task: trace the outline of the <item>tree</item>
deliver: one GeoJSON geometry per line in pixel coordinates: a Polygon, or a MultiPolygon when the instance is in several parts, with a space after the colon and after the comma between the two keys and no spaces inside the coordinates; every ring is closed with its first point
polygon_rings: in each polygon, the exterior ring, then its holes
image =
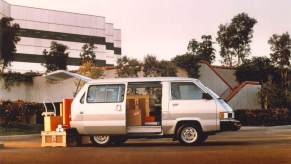
{"type": "Polygon", "coordinates": [[[17,32],[18,33],[20,28],[19,24],[15,23],[11,23],[13,20],[13,18],[9,17],[2,17],[0,21],[0,55],[1,67],[2,73],[6,67],[10,65],[10,63],[14,60],[15,56],[16,48],[16,43],[20,41],[20,37],[17,36],[17,32]]]}
{"type": "Polygon", "coordinates": [[[160,76],[163,77],[175,77],[177,76],[176,72],[177,74],[177,68],[174,62],[170,61],[163,60],[161,61],[160,62],[160,76]]]}
{"type": "Polygon", "coordinates": [[[271,46],[271,50],[270,57],[271,55],[271,60],[275,66],[279,68],[281,77],[281,86],[279,87],[283,88],[285,95],[287,98],[291,91],[289,90],[290,82],[288,78],[288,73],[290,69],[291,51],[291,39],[288,33],[289,32],[286,32],[281,35],[275,34],[270,38],[268,42],[271,46]]]}
{"type": "Polygon", "coordinates": [[[198,56],[188,53],[182,55],[178,55],[174,58],[172,60],[175,64],[177,66],[181,68],[184,68],[187,72],[189,77],[196,78],[200,77],[199,76],[199,67],[200,67],[198,63],[200,60],[199,56],[198,56]]]}
{"type": "Polygon", "coordinates": [[[102,76],[104,72],[101,68],[96,67],[95,63],[92,62],[94,61],[89,60],[85,62],[81,65],[80,64],[79,70],[79,74],[89,77],[93,79],[96,79],[102,76]]]}
{"type": "Polygon", "coordinates": [[[202,42],[199,45],[199,47],[197,53],[200,57],[203,60],[207,61],[211,64],[215,59],[215,49],[213,47],[212,36],[210,35],[202,35],[201,40],[202,38],[202,42]]]}
{"type": "Polygon", "coordinates": [[[119,77],[138,77],[138,74],[141,70],[142,65],[135,59],[131,59],[126,56],[123,56],[123,57],[117,60],[117,64],[116,69],[117,67],[117,73],[119,77]]]}
{"type": "Polygon", "coordinates": [[[144,76],[149,77],[171,77],[176,76],[176,68],[175,64],[171,61],[167,61],[163,60],[162,61],[158,61],[155,56],[147,55],[144,59],[143,69],[144,75],[144,76]]]}
{"type": "Polygon", "coordinates": [[[58,70],[66,70],[67,68],[67,62],[69,54],[70,53],[66,52],[68,48],[66,45],[60,44],[54,41],[51,42],[50,50],[49,53],[46,49],[43,51],[44,59],[45,59],[44,63],[42,63],[46,68],[47,69],[46,72],[50,72],[58,70]]]}
{"type": "MultiPolygon", "coordinates": [[[[104,72],[104,70],[100,68],[96,67],[96,65],[94,61],[90,60],[86,61],[84,61],[80,66],[78,72],[80,74],[89,77],[93,79],[97,79],[103,76],[104,72]]],[[[83,86],[87,83],[81,80],[78,80],[74,82],[77,87],[75,93],[74,91],[74,95],[76,95],[82,87],[83,86]]]]}
{"type": "Polygon", "coordinates": [[[190,40],[187,47],[188,53],[198,56],[199,59],[200,57],[200,60],[204,60],[210,63],[212,63],[215,59],[215,49],[213,47],[212,36],[210,35],[203,35],[201,36],[202,42],[199,42],[194,39],[190,40]]]}
{"type": "Polygon", "coordinates": [[[159,62],[156,58],[155,56],[148,55],[144,58],[143,67],[144,76],[149,77],[156,77],[160,75],[160,66],[159,62]]]}
{"type": "MultiPolygon", "coordinates": [[[[286,108],[290,111],[291,107],[291,94],[289,91],[287,95],[286,96],[284,90],[282,89],[278,83],[275,83],[271,80],[268,81],[262,84],[260,92],[258,93],[261,98],[261,102],[264,109],[286,108]]],[[[291,89],[290,87],[289,90],[291,89]]]]}
{"type": "Polygon", "coordinates": [[[236,79],[238,82],[251,81],[259,81],[261,85],[262,84],[268,81],[269,78],[273,77],[273,78],[277,77],[276,74],[275,68],[273,66],[270,59],[266,57],[253,57],[252,60],[248,60],[244,63],[237,67],[235,71],[236,79]]]}
{"type": "Polygon", "coordinates": [[[89,42],[91,43],[87,43],[82,46],[82,49],[80,55],[81,60],[81,64],[83,63],[87,63],[89,61],[93,61],[91,62],[95,63],[96,55],[94,51],[96,49],[93,42],[89,42]]]}
{"type": "Polygon", "coordinates": [[[228,24],[222,25],[224,24],[219,25],[219,29],[217,33],[218,36],[216,40],[220,46],[220,54],[223,59],[222,63],[227,65],[229,66],[233,66],[236,61],[237,66],[244,62],[250,53],[251,49],[250,46],[251,40],[253,36],[253,28],[256,23],[257,23],[256,19],[250,17],[245,13],[241,13],[232,18],[232,19],[230,24],[228,24]],[[235,57],[237,57],[237,59],[235,62],[235,57]]]}

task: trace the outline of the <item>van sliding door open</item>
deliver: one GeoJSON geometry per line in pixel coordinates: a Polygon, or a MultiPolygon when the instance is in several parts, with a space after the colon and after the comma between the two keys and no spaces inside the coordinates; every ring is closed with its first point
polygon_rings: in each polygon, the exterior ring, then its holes
{"type": "Polygon", "coordinates": [[[161,116],[161,112],[162,86],[160,82],[134,82],[132,83],[128,83],[128,86],[126,102],[126,117],[127,133],[161,133],[162,129],[161,128],[162,121],[161,116]]]}

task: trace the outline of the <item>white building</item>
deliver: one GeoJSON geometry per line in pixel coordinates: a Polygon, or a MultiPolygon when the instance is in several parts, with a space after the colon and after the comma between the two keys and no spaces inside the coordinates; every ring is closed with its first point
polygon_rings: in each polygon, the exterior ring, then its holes
{"type": "Polygon", "coordinates": [[[68,12],[51,10],[15,5],[10,4],[2,0],[0,0],[0,18],[5,17],[12,17],[15,23],[19,24],[21,28],[19,35],[21,39],[17,44],[17,52],[15,60],[10,68],[11,70],[16,71],[24,72],[32,70],[42,72],[45,70],[41,63],[45,59],[42,55],[43,50],[48,49],[52,40],[67,45],[69,49],[68,69],[76,69],[80,63],[80,59],[79,57],[81,48],[86,42],[94,41],[96,48],[96,62],[98,66],[114,65],[121,54],[121,29],[115,29],[112,23],[108,23],[105,21],[105,17],[68,12]]]}

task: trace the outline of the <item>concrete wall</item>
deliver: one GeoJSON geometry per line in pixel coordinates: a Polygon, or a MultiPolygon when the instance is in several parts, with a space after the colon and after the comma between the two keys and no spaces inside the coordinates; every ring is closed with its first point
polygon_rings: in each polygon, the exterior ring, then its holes
{"type": "Polygon", "coordinates": [[[220,78],[217,75],[213,70],[211,70],[207,64],[201,63],[200,66],[200,75],[199,79],[207,86],[213,90],[213,91],[219,95],[222,95],[229,87],[230,86],[226,85],[224,81],[220,78]]]}
{"type": "Polygon", "coordinates": [[[1,86],[0,95],[0,100],[10,100],[14,101],[17,100],[21,100],[33,102],[38,102],[40,103],[44,101],[51,102],[59,102],[63,100],[61,99],[68,98],[72,98],[76,88],[76,79],[70,79],[63,81],[56,82],[52,81],[50,81],[41,76],[39,77],[34,78],[33,84],[28,84],[22,83],[18,85],[11,86],[9,90],[3,88],[3,81],[0,81],[0,88],[1,86]]]}
{"type": "Polygon", "coordinates": [[[228,104],[234,109],[261,109],[261,104],[259,103],[258,94],[259,91],[261,87],[261,85],[246,84],[236,95],[229,100],[228,104]]]}

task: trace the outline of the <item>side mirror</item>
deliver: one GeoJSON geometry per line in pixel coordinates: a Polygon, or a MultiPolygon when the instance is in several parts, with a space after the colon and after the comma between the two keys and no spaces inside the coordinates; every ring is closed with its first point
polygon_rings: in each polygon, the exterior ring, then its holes
{"type": "Polygon", "coordinates": [[[213,99],[212,96],[207,93],[202,93],[202,99],[211,100],[213,99]]]}

